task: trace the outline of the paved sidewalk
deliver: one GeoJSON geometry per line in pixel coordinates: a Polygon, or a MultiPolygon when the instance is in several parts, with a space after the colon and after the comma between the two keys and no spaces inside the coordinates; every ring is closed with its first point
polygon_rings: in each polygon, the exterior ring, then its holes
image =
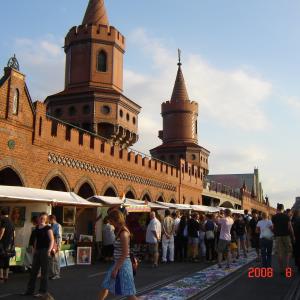
{"type": "Polygon", "coordinates": [[[217,264],[200,271],[192,275],[179,280],[167,285],[163,287],[140,296],[138,300],[185,300],[191,298],[208,288],[212,286],[219,281],[225,278],[241,268],[255,260],[256,256],[255,252],[250,252],[247,258],[241,258],[236,262],[231,264],[231,268],[228,270],[224,268],[220,269],[217,264]]]}

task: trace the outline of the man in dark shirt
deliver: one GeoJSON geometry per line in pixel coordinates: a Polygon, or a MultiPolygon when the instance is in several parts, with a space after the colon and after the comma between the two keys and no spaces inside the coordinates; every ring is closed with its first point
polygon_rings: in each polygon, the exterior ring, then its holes
{"type": "Polygon", "coordinates": [[[259,220],[258,219],[258,214],[256,210],[253,210],[252,213],[252,218],[249,223],[250,234],[251,238],[251,247],[255,249],[257,254],[257,259],[255,260],[259,261],[260,260],[259,251],[259,235],[256,231],[256,227],[259,220]]]}
{"type": "Polygon", "coordinates": [[[276,245],[276,253],[278,257],[278,261],[280,269],[281,274],[284,275],[284,260],[286,260],[286,268],[290,267],[290,260],[292,253],[292,245],[290,236],[292,236],[292,239],[295,240],[293,228],[290,219],[287,215],[282,212],[284,212],[284,208],[283,204],[277,204],[277,213],[272,218],[274,228],[273,229],[275,237],[276,245]]]}
{"type": "Polygon", "coordinates": [[[10,257],[5,253],[7,253],[7,249],[11,249],[14,245],[14,237],[15,231],[14,227],[12,223],[9,219],[9,213],[8,208],[3,208],[1,212],[0,227],[0,246],[1,250],[0,252],[2,252],[0,258],[0,282],[3,281],[7,281],[8,279],[9,267],[9,263],[10,257]]]}
{"type": "Polygon", "coordinates": [[[199,237],[198,233],[200,228],[199,222],[197,220],[198,215],[197,213],[193,213],[190,220],[188,222],[187,226],[188,234],[188,238],[189,246],[191,251],[190,252],[191,257],[189,258],[193,261],[196,261],[196,257],[198,253],[199,237]]]}

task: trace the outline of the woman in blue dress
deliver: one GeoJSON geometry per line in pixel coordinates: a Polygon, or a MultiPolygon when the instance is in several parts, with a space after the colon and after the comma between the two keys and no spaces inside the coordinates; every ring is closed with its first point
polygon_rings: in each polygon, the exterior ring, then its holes
{"type": "Polygon", "coordinates": [[[99,296],[99,300],[105,300],[109,293],[115,295],[126,296],[130,300],[137,300],[136,295],[135,297],[136,291],[134,282],[133,271],[132,266],[130,258],[130,233],[126,225],[124,215],[118,210],[114,210],[109,213],[108,217],[111,223],[115,228],[116,237],[114,245],[114,264],[108,271],[102,284],[102,289],[99,296]]]}

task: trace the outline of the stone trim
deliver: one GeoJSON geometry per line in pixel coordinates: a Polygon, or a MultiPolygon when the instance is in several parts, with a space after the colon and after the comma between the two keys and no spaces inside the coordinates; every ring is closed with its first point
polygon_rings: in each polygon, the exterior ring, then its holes
{"type": "Polygon", "coordinates": [[[81,170],[100,175],[111,177],[128,181],[144,185],[150,186],[161,189],[176,192],[176,186],[172,184],[167,183],[163,183],[158,181],[130,174],[130,173],[120,171],[110,168],[102,166],[92,164],[88,163],[66,156],[64,156],[50,152],[48,154],[48,162],[53,164],[62,165],[69,168],[81,170]]]}

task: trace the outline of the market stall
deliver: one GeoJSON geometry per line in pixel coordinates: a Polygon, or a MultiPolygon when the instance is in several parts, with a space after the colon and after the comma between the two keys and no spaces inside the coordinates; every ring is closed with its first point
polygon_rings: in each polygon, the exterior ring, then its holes
{"type": "Polygon", "coordinates": [[[62,213],[61,220],[58,220],[63,227],[63,240],[62,251],[65,251],[69,253],[62,253],[62,266],[67,265],[69,259],[69,266],[73,263],[75,252],[75,235],[80,236],[80,232],[77,232],[75,227],[76,219],[81,212],[86,208],[98,206],[98,204],[89,202],[72,192],[63,192],[39,189],[22,187],[6,186],[0,186],[0,207],[8,207],[10,213],[10,217],[16,229],[16,236],[15,241],[17,256],[11,261],[11,265],[23,266],[28,243],[33,227],[31,223],[32,217],[37,216],[43,211],[51,215],[56,207],[62,207],[62,213]]]}
{"type": "Polygon", "coordinates": [[[160,211],[167,209],[167,207],[158,203],[154,203],[146,201],[132,199],[126,198],[98,196],[94,196],[86,200],[93,202],[101,204],[106,209],[104,217],[108,208],[124,206],[126,210],[126,221],[127,225],[130,230],[131,234],[131,242],[132,250],[136,253],[142,258],[144,257],[147,251],[147,248],[145,240],[147,226],[149,221],[149,212],[153,210],[160,211]]]}

